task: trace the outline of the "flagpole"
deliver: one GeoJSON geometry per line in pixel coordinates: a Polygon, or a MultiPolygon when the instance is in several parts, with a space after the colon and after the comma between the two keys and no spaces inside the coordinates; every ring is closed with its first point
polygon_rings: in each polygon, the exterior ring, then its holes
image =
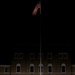
{"type": "MultiPolygon", "coordinates": [[[[41,31],[40,32],[40,75],[42,75],[41,72],[41,62],[42,64],[41,57],[41,31]]],[[[41,26],[40,25],[40,30],[41,30],[41,26]]]]}
{"type": "MultiPolygon", "coordinates": [[[[41,60],[41,21],[40,21],[40,75],[42,75],[42,73],[41,73],[41,63],[42,63],[42,60],[41,60]]],[[[40,6],[40,15],[41,15],[41,6],[40,6]]],[[[41,19],[40,20],[41,20],[41,19]]]]}

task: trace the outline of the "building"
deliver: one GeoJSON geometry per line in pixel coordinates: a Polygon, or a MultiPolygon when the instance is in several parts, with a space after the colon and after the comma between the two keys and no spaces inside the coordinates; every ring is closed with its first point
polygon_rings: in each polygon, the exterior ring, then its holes
{"type": "Polygon", "coordinates": [[[10,64],[4,65],[0,64],[0,75],[40,75],[40,66],[41,68],[41,74],[44,75],[75,75],[75,63],[74,65],[71,61],[71,52],[69,48],[48,48],[50,49],[45,48],[44,50],[42,49],[44,51],[41,51],[41,65],[40,62],[40,50],[38,49],[27,49],[25,52],[25,48],[23,51],[20,47],[19,51],[18,48],[16,51],[12,53],[11,62],[10,64]]]}

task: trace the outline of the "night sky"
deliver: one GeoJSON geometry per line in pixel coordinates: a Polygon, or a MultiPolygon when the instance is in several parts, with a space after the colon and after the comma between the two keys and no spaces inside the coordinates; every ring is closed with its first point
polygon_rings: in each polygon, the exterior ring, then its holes
{"type": "Polygon", "coordinates": [[[10,56],[12,51],[13,52],[15,47],[19,47],[19,46],[27,48],[34,47],[40,47],[40,24],[41,26],[41,40],[43,49],[45,47],[56,46],[60,46],[61,44],[61,46],[65,45],[66,46],[70,46],[68,45],[72,46],[72,48],[74,47],[73,40],[73,35],[71,34],[75,34],[74,33],[72,25],[74,25],[72,15],[73,17],[73,10],[72,6],[68,3],[67,4],[63,2],[63,3],[61,2],[60,4],[55,2],[48,2],[46,1],[43,6],[43,2],[42,4],[42,18],[43,18],[42,20],[39,14],[35,15],[37,16],[32,16],[32,14],[31,14],[35,5],[38,2],[33,0],[32,2],[31,0],[29,4],[29,1],[22,2],[18,1],[19,2],[14,1],[9,3],[10,2],[3,2],[2,6],[1,4],[2,9],[1,14],[1,40],[0,45],[1,43],[0,51],[1,49],[1,55],[8,53],[10,56]],[[40,21],[41,19],[41,23],[40,21]],[[27,4],[29,5],[26,5],[27,4]]]}

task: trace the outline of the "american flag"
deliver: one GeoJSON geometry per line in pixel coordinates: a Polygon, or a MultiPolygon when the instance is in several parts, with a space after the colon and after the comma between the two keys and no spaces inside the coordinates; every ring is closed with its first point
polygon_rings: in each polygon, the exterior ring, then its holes
{"type": "Polygon", "coordinates": [[[39,9],[40,9],[40,14],[41,12],[41,2],[38,2],[35,7],[32,13],[32,15],[36,15],[39,9]]]}

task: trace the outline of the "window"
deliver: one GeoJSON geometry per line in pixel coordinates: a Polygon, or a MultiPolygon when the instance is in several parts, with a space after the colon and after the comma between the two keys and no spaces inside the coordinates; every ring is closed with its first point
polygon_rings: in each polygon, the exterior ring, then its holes
{"type": "Polygon", "coordinates": [[[43,72],[43,64],[39,64],[39,72],[43,72]]]}
{"type": "Polygon", "coordinates": [[[22,65],[18,64],[16,66],[16,72],[21,72],[21,66],[22,65]]]}
{"type": "Polygon", "coordinates": [[[15,53],[15,59],[18,59],[18,53],[15,53]]]}
{"type": "Polygon", "coordinates": [[[59,59],[63,59],[63,53],[59,53],[59,59]]]}
{"type": "Polygon", "coordinates": [[[23,53],[15,53],[15,59],[23,59],[23,53]]]}
{"type": "Polygon", "coordinates": [[[72,72],[75,72],[75,65],[72,65],[72,72]]]}
{"type": "Polygon", "coordinates": [[[5,67],[4,70],[4,72],[7,72],[8,71],[8,67],[5,67]]]}
{"type": "Polygon", "coordinates": [[[8,72],[8,70],[10,67],[10,65],[2,65],[4,68],[4,72],[8,72]]]}
{"type": "Polygon", "coordinates": [[[64,64],[61,65],[61,70],[62,72],[66,72],[66,65],[64,64]]]}
{"type": "Polygon", "coordinates": [[[48,67],[48,73],[52,73],[53,69],[52,64],[49,64],[48,67]]]}
{"type": "Polygon", "coordinates": [[[23,59],[23,53],[19,53],[19,59],[23,59]]]}
{"type": "Polygon", "coordinates": [[[64,53],[63,57],[64,55],[64,59],[67,59],[68,58],[68,54],[66,53],[64,53]]]}
{"type": "Polygon", "coordinates": [[[33,73],[34,71],[34,64],[30,64],[30,72],[33,73]]]}
{"type": "Polygon", "coordinates": [[[30,53],[30,59],[34,59],[34,53],[30,53]]]}
{"type": "Polygon", "coordinates": [[[47,57],[49,58],[47,59],[52,59],[52,53],[48,53],[47,57]]]}

